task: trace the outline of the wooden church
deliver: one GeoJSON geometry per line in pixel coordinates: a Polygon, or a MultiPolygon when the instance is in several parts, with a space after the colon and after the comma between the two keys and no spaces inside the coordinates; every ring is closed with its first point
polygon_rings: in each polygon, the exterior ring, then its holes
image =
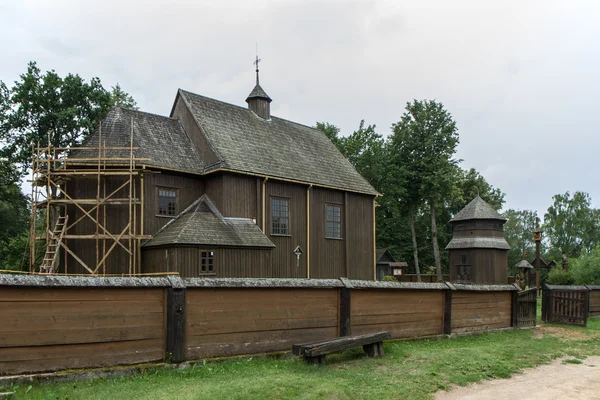
{"type": "Polygon", "coordinates": [[[483,284],[508,284],[508,252],[511,248],[504,237],[503,225],[507,220],[482,199],[478,196],[453,217],[450,222],[452,226],[452,239],[446,248],[449,252],[450,274],[450,281],[458,283],[483,284]]]}
{"type": "MultiPolygon", "coordinates": [[[[102,149],[104,159],[127,160],[127,147],[135,148],[135,172],[141,177],[127,187],[121,177],[108,174],[100,179],[84,174],[71,176],[61,189],[72,202],[65,208],[70,220],[61,241],[70,250],[61,257],[59,271],[71,273],[122,274],[129,273],[177,272],[188,277],[246,277],[375,279],[375,200],[378,194],[320,130],[271,115],[270,108],[272,100],[260,86],[257,67],[255,85],[246,99],[247,107],[242,107],[178,89],[169,117],[115,107],[102,122],[100,128],[83,144],[89,149],[102,149]],[[136,199],[128,210],[122,203],[105,201],[92,208],[81,199],[98,199],[116,193],[127,199],[127,192],[136,199]],[[131,248],[122,244],[128,240],[135,242],[131,248]]],[[[70,155],[71,162],[81,160],[80,170],[91,157],[95,157],[94,150],[79,150],[70,155]]],[[[124,167],[115,161],[105,169],[124,167]]]]}

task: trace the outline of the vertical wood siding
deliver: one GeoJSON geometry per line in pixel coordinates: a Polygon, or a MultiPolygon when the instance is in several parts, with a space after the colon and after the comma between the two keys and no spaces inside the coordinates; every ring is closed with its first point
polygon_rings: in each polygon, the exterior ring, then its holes
{"type": "Polygon", "coordinates": [[[307,276],[306,249],[306,231],[307,227],[306,220],[306,186],[269,180],[266,187],[266,234],[276,247],[271,252],[270,260],[271,264],[272,277],[278,277],[301,278],[307,276]],[[271,234],[271,196],[289,198],[289,224],[290,236],[279,236],[271,234]],[[300,246],[305,253],[300,258],[299,264],[297,264],[297,259],[293,252],[296,246],[300,246]]]}
{"type": "MultiPolygon", "coordinates": [[[[118,237],[129,221],[129,203],[120,205],[109,204],[100,206],[97,215],[95,210],[90,213],[92,217],[97,219],[114,237],[118,237]]],[[[83,213],[79,207],[70,204],[67,208],[70,226],[81,217],[84,218],[67,231],[67,235],[93,235],[96,231],[96,223],[83,213]]],[[[96,239],[66,239],[65,244],[92,269],[96,266],[96,239]]],[[[104,267],[100,267],[99,273],[115,274],[128,273],[129,267],[129,255],[121,246],[117,245],[106,259],[104,267]]],[[[98,184],[96,179],[84,178],[77,178],[69,182],[67,192],[73,199],[95,199],[97,195],[98,184]]],[[[127,180],[121,177],[107,177],[100,182],[100,197],[109,195],[127,180]]],[[[69,254],[66,259],[67,273],[72,274],[85,274],[89,273],[69,254]]],[[[104,250],[108,251],[114,242],[112,238],[98,240],[98,262],[103,258],[104,250]]],[[[112,196],[111,199],[122,198],[129,198],[129,186],[127,185],[112,196]]],[[[140,233],[142,211],[137,205],[136,222],[136,230],[140,233]]],[[[65,272],[64,251],[61,251],[61,258],[59,272],[65,272]]],[[[88,212],[95,206],[92,205],[81,205],[82,208],[88,212]]],[[[140,198],[140,185],[139,180],[136,184],[137,197],[140,198]]],[[[128,239],[122,239],[121,243],[128,246],[128,239]]],[[[103,230],[99,228],[98,233],[103,234],[103,230]]]]}
{"type": "Polygon", "coordinates": [[[173,218],[162,216],[158,216],[158,206],[157,187],[162,187],[173,188],[177,190],[177,200],[176,215],[184,210],[206,192],[203,180],[196,176],[163,172],[159,174],[150,174],[145,178],[144,221],[144,233],[153,235],[173,218]]]}
{"type": "Polygon", "coordinates": [[[488,249],[457,249],[449,251],[450,271],[450,280],[455,282],[458,278],[458,270],[461,263],[461,256],[466,254],[468,263],[471,267],[471,283],[478,284],[508,284],[508,263],[507,256],[508,252],[506,250],[488,249]]]}
{"type": "Polygon", "coordinates": [[[226,356],[277,351],[290,351],[292,344],[335,338],[338,334],[338,290],[330,289],[229,289],[188,288],[186,295],[186,360],[194,360],[207,357],[226,356]]]}
{"type": "Polygon", "coordinates": [[[164,358],[165,331],[165,290],[161,288],[129,288],[125,289],[111,288],[23,288],[3,287],[0,295],[0,375],[49,371],[70,368],[86,368],[159,361],[164,358]]]}
{"type": "Polygon", "coordinates": [[[496,329],[507,328],[511,326],[511,292],[481,292],[455,291],[452,295],[452,333],[481,332],[496,329]]]}
{"type": "Polygon", "coordinates": [[[374,253],[373,212],[373,197],[363,195],[348,193],[348,203],[346,207],[349,211],[346,216],[348,227],[348,237],[347,237],[349,253],[348,255],[349,269],[349,279],[369,280],[373,280],[374,272],[374,253]]]}
{"type": "Polygon", "coordinates": [[[600,316],[600,290],[596,289],[589,291],[590,304],[589,307],[589,315],[593,317],[600,316]]]}
{"type": "Polygon", "coordinates": [[[238,277],[261,278],[271,277],[273,273],[270,264],[271,249],[205,248],[199,247],[166,247],[144,249],[142,253],[143,269],[144,273],[163,272],[178,272],[181,277],[238,277]],[[214,275],[201,275],[201,251],[214,251],[214,275]]]}
{"type": "MultiPolygon", "coordinates": [[[[310,238],[311,242],[311,278],[337,278],[346,276],[345,252],[346,248],[345,242],[348,238],[343,238],[342,240],[326,238],[326,203],[337,204],[344,206],[344,196],[343,192],[315,187],[311,190],[311,226],[310,238]]],[[[355,210],[348,210],[344,207],[344,216],[353,213],[355,210]]],[[[344,232],[343,226],[341,231],[344,232]]]]}
{"type": "Polygon", "coordinates": [[[444,305],[444,291],[388,290],[353,290],[351,306],[351,335],[363,334],[381,331],[389,331],[393,338],[399,338],[438,335],[443,333],[444,305]]]}
{"type": "Polygon", "coordinates": [[[257,211],[257,186],[255,177],[241,175],[225,174],[223,177],[223,195],[222,206],[219,210],[224,216],[231,217],[246,218],[255,219],[259,222],[257,211]]]}

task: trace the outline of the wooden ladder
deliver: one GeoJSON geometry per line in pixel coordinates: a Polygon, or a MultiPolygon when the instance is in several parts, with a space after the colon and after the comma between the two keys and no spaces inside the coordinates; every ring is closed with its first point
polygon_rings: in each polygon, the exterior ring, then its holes
{"type": "Polygon", "coordinates": [[[40,272],[45,273],[53,273],[64,234],[65,234],[68,221],[68,215],[66,216],[59,216],[53,232],[48,231],[48,239],[45,256],[40,267],[40,272]]]}

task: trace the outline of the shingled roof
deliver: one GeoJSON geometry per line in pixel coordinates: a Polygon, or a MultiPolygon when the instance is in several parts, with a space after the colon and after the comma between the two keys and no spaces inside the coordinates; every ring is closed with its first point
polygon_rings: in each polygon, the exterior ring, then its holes
{"type": "Polygon", "coordinates": [[[266,120],[259,117],[247,108],[240,107],[185,91],[180,89],[178,93],[193,115],[195,120],[206,136],[216,156],[221,162],[218,167],[242,172],[246,172],[278,178],[283,178],[374,195],[378,192],[365,180],[338,150],[322,131],[277,117],[266,120]]]}
{"type": "MultiPolygon", "coordinates": [[[[133,153],[136,158],[147,158],[152,161],[143,163],[147,165],[197,173],[201,173],[204,167],[203,162],[183,128],[180,122],[176,119],[134,110],[126,109],[117,106],[113,108],[102,122],[102,141],[108,147],[129,147],[133,122],[133,147],[140,147],[133,153]]],[[[97,157],[97,152],[84,150],[75,150],[70,158],[97,157]]],[[[97,147],[100,137],[97,129],[83,145],[90,147],[97,147]]],[[[129,157],[129,150],[107,150],[106,157],[129,157]]]]}
{"type": "Polygon", "coordinates": [[[276,247],[263,233],[253,220],[245,218],[233,218],[223,217],[207,195],[203,195],[185,210],[156,233],[153,238],[142,244],[143,248],[172,245],[194,245],[263,248],[271,248],[276,247]]]}
{"type": "Polygon", "coordinates": [[[468,237],[464,238],[453,238],[450,242],[446,247],[446,250],[457,249],[476,248],[497,249],[506,250],[510,250],[511,247],[503,237],[468,237]]]}
{"type": "Polygon", "coordinates": [[[486,202],[481,198],[481,197],[477,196],[458,213],[452,218],[450,222],[454,222],[467,220],[484,219],[490,219],[495,220],[506,221],[508,220],[495,210],[486,202]]]}
{"type": "Polygon", "coordinates": [[[246,100],[247,101],[253,98],[262,98],[268,101],[269,102],[273,101],[272,100],[266,93],[262,87],[257,83],[256,85],[248,96],[246,100]]]}

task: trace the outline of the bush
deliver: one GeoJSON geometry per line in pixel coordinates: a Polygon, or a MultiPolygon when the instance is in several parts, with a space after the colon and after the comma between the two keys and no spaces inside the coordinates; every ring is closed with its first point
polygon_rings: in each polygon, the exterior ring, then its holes
{"type": "Polygon", "coordinates": [[[389,281],[398,282],[398,281],[395,277],[390,275],[387,275],[383,277],[382,281],[389,281]]]}
{"type": "Polygon", "coordinates": [[[573,276],[570,272],[565,271],[560,267],[555,267],[549,272],[547,283],[553,285],[572,285],[576,282],[573,276]]]}
{"type": "Polygon", "coordinates": [[[582,255],[580,258],[573,261],[570,271],[577,284],[600,285],[600,244],[593,249],[591,253],[582,255]]]}

